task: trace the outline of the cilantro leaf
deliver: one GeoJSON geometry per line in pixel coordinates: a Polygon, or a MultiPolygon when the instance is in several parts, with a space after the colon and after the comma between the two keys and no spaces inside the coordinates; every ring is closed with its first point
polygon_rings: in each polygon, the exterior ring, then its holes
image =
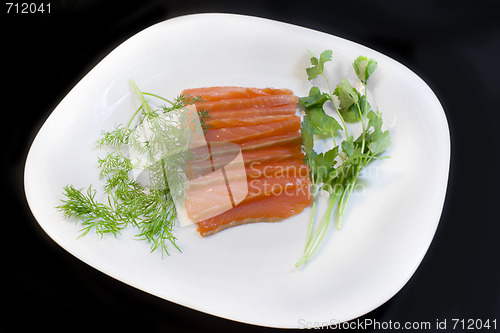
{"type": "Polygon", "coordinates": [[[312,87],[309,92],[308,96],[299,98],[299,103],[305,107],[306,116],[303,118],[308,118],[308,121],[313,127],[309,129],[313,135],[326,134],[335,135],[337,131],[342,129],[342,128],[336,119],[326,114],[323,107],[324,103],[330,99],[328,94],[322,93],[318,87],[312,87]]]}
{"type": "Polygon", "coordinates": [[[299,104],[303,105],[306,109],[312,106],[318,105],[322,106],[328,99],[328,95],[325,93],[321,93],[320,89],[317,87],[312,87],[309,92],[309,96],[299,98],[299,104]]]}
{"type": "Polygon", "coordinates": [[[363,84],[367,83],[368,79],[375,70],[376,69],[378,64],[377,63],[374,59],[369,59],[365,56],[360,56],[354,60],[353,67],[358,78],[360,79],[363,84]]]}
{"type": "Polygon", "coordinates": [[[338,162],[334,160],[338,155],[338,146],[336,146],[324,153],[317,154],[313,160],[317,182],[324,182],[329,173],[334,169],[334,165],[338,162]]]}
{"type": "Polygon", "coordinates": [[[335,135],[338,131],[342,129],[342,126],[338,123],[336,119],[326,114],[322,107],[317,107],[312,109],[308,110],[308,115],[310,119],[311,124],[315,126],[316,129],[315,134],[326,134],[335,135]]]}
{"type": "Polygon", "coordinates": [[[369,121],[368,122],[367,128],[373,128],[375,132],[380,131],[381,131],[381,129],[383,122],[381,113],[379,112],[369,111],[367,117],[369,121]]]}
{"type": "Polygon", "coordinates": [[[367,116],[368,122],[367,129],[371,131],[367,135],[368,148],[372,153],[374,155],[381,153],[391,145],[390,135],[388,131],[382,131],[382,126],[383,122],[381,113],[379,112],[370,111],[367,116]]]}
{"type": "Polygon", "coordinates": [[[335,90],[333,94],[338,97],[339,101],[339,111],[345,121],[349,123],[353,123],[361,120],[361,110],[359,110],[360,101],[361,95],[356,89],[352,87],[348,80],[344,78],[341,83],[337,85],[335,90]]]}
{"type": "Polygon", "coordinates": [[[314,142],[313,132],[313,128],[309,121],[308,117],[304,117],[303,121],[301,123],[301,132],[303,144],[303,148],[305,155],[306,153],[306,158],[313,152],[314,142]]]}
{"type": "Polygon", "coordinates": [[[376,155],[382,152],[391,146],[391,143],[390,134],[387,130],[382,132],[376,134],[378,135],[372,135],[371,137],[371,141],[368,145],[368,147],[373,154],[376,155]]]}
{"type": "Polygon", "coordinates": [[[310,53],[311,57],[310,61],[313,66],[306,69],[307,75],[308,75],[308,79],[311,80],[315,78],[319,75],[323,74],[324,68],[324,63],[332,60],[332,51],[330,50],[326,50],[321,53],[319,59],[314,56],[310,53]]]}
{"type": "Polygon", "coordinates": [[[357,91],[354,89],[346,78],[345,78],[343,79],[342,79],[341,83],[337,85],[335,90],[334,93],[339,99],[340,104],[340,108],[344,109],[348,109],[352,104],[357,103],[359,99],[357,91]]]}
{"type": "Polygon", "coordinates": [[[342,141],[341,146],[342,146],[342,150],[346,153],[348,157],[351,157],[353,155],[354,151],[354,149],[353,136],[349,136],[346,140],[342,141]]]}

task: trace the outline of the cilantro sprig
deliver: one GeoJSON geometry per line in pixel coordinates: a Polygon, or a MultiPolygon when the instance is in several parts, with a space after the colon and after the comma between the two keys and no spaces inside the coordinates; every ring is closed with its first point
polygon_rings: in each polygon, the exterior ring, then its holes
{"type": "Polygon", "coordinates": [[[319,87],[314,86],[309,90],[309,95],[299,99],[299,103],[304,107],[305,113],[301,125],[305,162],[309,165],[313,196],[312,209],[305,249],[303,256],[295,265],[299,267],[306,263],[315,253],[328,230],[336,207],[337,230],[341,228],[341,222],[348,202],[356,186],[361,171],[373,160],[387,158],[379,156],[391,145],[390,132],[382,129],[383,121],[381,112],[373,110],[367,99],[367,85],[370,77],[377,68],[377,62],[364,56],[360,56],[354,60],[352,65],[356,75],[363,85],[363,92],[358,91],[345,77],[332,90],[328,79],[324,72],[325,64],[331,61],[333,52],[325,49],[318,58],[310,52],[311,57],[310,61],[312,66],[306,69],[307,74],[310,81],[320,77],[324,79],[328,88],[328,92],[322,92],[319,87]],[[317,197],[320,190],[328,192],[329,196],[328,207],[319,225],[313,231],[316,212],[317,197]],[[314,149],[315,137],[325,136],[333,138],[334,147],[323,153],[317,153],[314,149]],[[350,134],[348,124],[361,123],[362,132],[356,139],[350,134]],[[341,123],[325,112],[325,106],[332,105],[341,123]]]}

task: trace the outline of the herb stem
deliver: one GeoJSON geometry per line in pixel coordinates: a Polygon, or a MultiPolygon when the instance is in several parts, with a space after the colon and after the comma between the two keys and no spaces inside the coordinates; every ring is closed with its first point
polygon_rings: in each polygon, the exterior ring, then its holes
{"type": "Polygon", "coordinates": [[[296,267],[300,267],[308,261],[314,254],[318,248],[320,243],[321,243],[327,232],[330,224],[332,212],[338,198],[338,194],[336,192],[334,195],[330,196],[329,200],[329,204],[326,212],[319,226],[315,232],[311,240],[306,247],[303,257],[295,264],[296,267]]]}
{"type": "Polygon", "coordinates": [[[167,198],[169,193],[168,186],[168,180],[165,168],[165,165],[164,158],[161,158],[161,164],[163,176],[164,183],[165,185],[164,193],[167,198]]]}
{"type": "Polygon", "coordinates": [[[342,123],[346,138],[349,136],[348,133],[348,129],[347,127],[344,119],[337,107],[334,101],[333,95],[334,96],[330,86],[329,81],[325,75],[324,73],[321,73],[322,76],[326,82],[329,94],[329,98],[333,105],[335,110],[339,117],[342,123]]]}
{"type": "MultiPolygon", "coordinates": [[[[366,139],[366,124],[365,126],[366,118],[366,112],[368,107],[367,94],[367,83],[365,80],[364,85],[364,93],[365,97],[364,106],[364,111],[361,116],[362,132],[362,140],[361,153],[364,154],[365,145],[366,139]]],[[[359,166],[361,166],[363,160],[363,156],[360,157],[360,162],[359,166]]]]}
{"type": "Polygon", "coordinates": [[[172,105],[173,105],[175,104],[171,101],[165,98],[155,94],[151,93],[149,93],[143,92],[144,95],[146,95],[154,97],[162,100],[167,102],[168,103],[172,105]]]}
{"type": "Polygon", "coordinates": [[[341,195],[339,204],[338,208],[337,223],[337,229],[340,230],[342,218],[349,199],[356,182],[357,175],[356,174],[353,181],[349,182],[344,190],[341,195]]]}
{"type": "Polygon", "coordinates": [[[140,90],[132,79],[130,79],[130,82],[135,92],[141,103],[141,105],[145,110],[148,114],[150,114],[154,113],[154,112],[145,99],[142,91],[140,90]]]}
{"type": "MultiPolygon", "coordinates": [[[[314,179],[312,181],[313,185],[312,196],[312,202],[311,215],[306,242],[306,248],[307,248],[310,242],[314,223],[315,217],[316,205],[317,189],[317,185],[314,179]]],[[[311,178],[315,178],[314,177],[313,174],[311,178]]]]}
{"type": "Polygon", "coordinates": [[[131,126],[132,122],[137,115],[141,110],[142,108],[142,104],[135,112],[129,121],[126,127],[128,129],[130,129],[130,124],[131,126]]]}

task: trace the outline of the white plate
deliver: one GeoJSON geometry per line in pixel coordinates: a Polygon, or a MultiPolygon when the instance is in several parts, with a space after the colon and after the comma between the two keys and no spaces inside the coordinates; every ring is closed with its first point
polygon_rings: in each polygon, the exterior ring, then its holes
{"type": "Polygon", "coordinates": [[[204,312],[242,322],[275,327],[300,327],[349,320],[365,314],[387,301],[403,287],[418,266],[427,250],[437,227],[445,197],[450,157],[449,133],[443,109],[430,88],[415,74],[399,63],[373,50],[337,37],[296,26],[258,18],[223,14],[202,14],[176,18],[155,25],[137,34],[115,49],[79,82],[50,115],[35,139],[28,155],[25,172],[25,191],[32,212],[46,233],[65,249],[81,260],[118,280],[167,300],[204,312]],[[171,255],[163,258],[160,253],[150,253],[149,244],[133,239],[135,229],[126,230],[120,238],[90,235],[77,239],[80,227],[64,218],[55,208],[61,202],[63,185],[70,184],[83,188],[90,184],[99,185],[94,145],[101,131],[127,121],[138,105],[127,81],[132,77],[142,90],[173,98],[184,88],[217,85],[288,87],[300,96],[306,95],[311,86],[304,69],[309,66],[307,48],[318,54],[325,49],[332,49],[334,61],[326,67],[333,85],[346,76],[354,83],[351,61],[360,54],[375,58],[380,65],[369,83],[369,98],[382,112],[391,132],[393,144],[388,160],[375,162],[365,175],[364,190],[351,197],[341,232],[331,229],[324,244],[310,263],[301,270],[293,267],[303,252],[310,211],[276,224],[252,224],[230,229],[205,239],[201,238],[192,227],[180,228],[177,233],[182,254],[172,249],[171,255]]]}

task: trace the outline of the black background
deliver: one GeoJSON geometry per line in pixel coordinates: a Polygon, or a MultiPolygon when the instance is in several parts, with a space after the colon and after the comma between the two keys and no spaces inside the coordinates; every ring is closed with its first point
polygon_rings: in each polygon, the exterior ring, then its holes
{"type": "Polygon", "coordinates": [[[436,235],[421,265],[406,286],[388,302],[363,317],[389,322],[448,320],[449,329],[452,318],[463,319],[473,318],[496,319],[500,327],[500,281],[498,196],[498,98],[500,71],[500,21],[495,1],[451,2],[423,1],[408,2],[320,1],[184,1],[152,0],[136,1],[60,0],[51,2],[51,14],[6,14],[7,6],[1,7],[1,77],[2,140],[6,155],[6,188],[2,205],[2,286],[0,332],[16,332],[47,329],[51,331],[90,329],[94,331],[191,332],[220,331],[266,332],[274,329],[251,326],[214,317],[167,302],[123,284],[84,264],[62,249],[43,232],[31,214],[23,193],[23,170],[27,151],[38,130],[53,109],[80,79],[114,48],[139,31],[155,23],[184,14],[204,12],[226,12],[260,16],[312,28],[352,40],[384,53],[402,63],[422,77],[436,93],[446,112],[451,133],[452,153],[449,186],[443,213],[436,235]]]}

